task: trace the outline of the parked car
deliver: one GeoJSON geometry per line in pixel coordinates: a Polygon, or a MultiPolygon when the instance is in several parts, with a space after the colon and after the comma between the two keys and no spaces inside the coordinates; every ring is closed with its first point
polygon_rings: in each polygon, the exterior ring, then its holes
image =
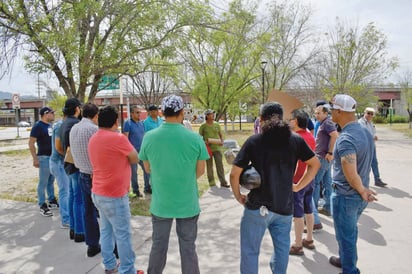
{"type": "Polygon", "coordinates": [[[19,123],[18,121],[18,126],[21,127],[30,127],[31,126],[29,122],[25,121],[20,121],[19,123]]]}

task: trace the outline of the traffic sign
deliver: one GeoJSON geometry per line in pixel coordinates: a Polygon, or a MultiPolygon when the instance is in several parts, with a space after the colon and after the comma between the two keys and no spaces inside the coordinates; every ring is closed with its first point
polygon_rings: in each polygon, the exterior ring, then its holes
{"type": "Polygon", "coordinates": [[[98,85],[98,90],[115,90],[120,89],[120,83],[119,78],[117,75],[111,74],[113,75],[104,75],[98,85]]]}
{"type": "Polygon", "coordinates": [[[12,108],[15,109],[20,109],[20,95],[17,93],[16,93],[12,95],[12,108]]]}

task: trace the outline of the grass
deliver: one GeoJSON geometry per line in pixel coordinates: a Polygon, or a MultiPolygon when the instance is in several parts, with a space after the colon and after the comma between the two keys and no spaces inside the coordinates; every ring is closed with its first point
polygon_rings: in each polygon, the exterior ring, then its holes
{"type": "Polygon", "coordinates": [[[16,156],[31,156],[29,149],[24,149],[20,150],[16,150],[0,152],[0,154],[13,157],[16,156]]]}
{"type": "Polygon", "coordinates": [[[387,127],[393,130],[400,132],[404,134],[410,138],[412,138],[412,129],[410,128],[408,123],[398,123],[396,124],[379,124],[379,126],[382,126],[387,127]]]}

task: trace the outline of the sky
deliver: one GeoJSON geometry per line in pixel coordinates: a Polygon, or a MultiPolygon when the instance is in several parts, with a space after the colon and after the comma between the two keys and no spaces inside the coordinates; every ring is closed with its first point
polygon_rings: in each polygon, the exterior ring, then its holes
{"type": "MultiPolygon", "coordinates": [[[[399,69],[390,79],[394,84],[398,81],[401,74],[408,69],[412,71],[412,16],[410,16],[412,9],[412,0],[394,0],[390,1],[384,0],[300,0],[300,2],[310,4],[314,11],[313,22],[321,31],[325,31],[333,27],[335,23],[335,18],[338,17],[348,22],[359,25],[360,30],[370,22],[374,22],[375,26],[387,36],[388,42],[388,57],[397,57],[399,61],[399,69]]],[[[39,90],[38,85],[38,79],[48,82],[49,86],[57,89],[58,83],[47,75],[28,74],[24,70],[23,65],[20,61],[15,64],[14,70],[12,75],[6,75],[0,82],[0,91],[15,93],[20,93],[20,95],[33,95],[37,96],[39,90]]],[[[40,95],[44,96],[44,88],[40,87],[40,95]]]]}

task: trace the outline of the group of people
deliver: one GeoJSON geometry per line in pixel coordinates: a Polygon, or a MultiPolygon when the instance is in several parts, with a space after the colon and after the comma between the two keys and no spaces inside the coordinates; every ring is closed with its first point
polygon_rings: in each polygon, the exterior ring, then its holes
{"type": "MultiPolygon", "coordinates": [[[[158,107],[150,106],[147,120],[140,121],[141,108],[135,106],[131,108],[131,118],[125,122],[123,134],[118,131],[118,111],[112,106],[98,107],[92,103],[83,104],[73,97],[67,100],[63,109],[64,119],[51,126],[55,112],[47,106],[40,110],[41,120],[32,128],[29,144],[34,166],[39,168],[38,198],[41,215],[53,216],[51,209],[60,208],[62,227],[71,229],[68,236],[76,242],[87,242],[87,256],[91,257],[101,252],[106,273],[136,273],[130,220],[129,195],[130,184],[134,195],[141,197],[137,181],[137,164],[144,168],[144,193],[152,194],[150,208],[152,216],[152,244],[148,269],[148,273],[161,273],[165,267],[171,226],[175,219],[180,248],[182,273],[200,273],[195,245],[200,208],[198,197],[197,179],[204,174],[206,167],[209,185],[214,187],[213,161],[214,159],[221,187],[229,187],[224,175],[221,150],[223,135],[212,110],[205,111],[205,120],[197,134],[184,127],[184,105],[181,97],[172,94],[162,100],[161,109],[165,120],[158,116],[158,107]],[[56,177],[59,188],[59,204],[54,194],[53,181],[56,177]]],[[[309,116],[302,110],[294,110],[288,123],[283,120],[283,107],[275,102],[267,103],[261,107],[259,129],[260,133],[249,137],[238,153],[230,173],[230,185],[237,201],[245,207],[240,227],[241,243],[241,273],[258,273],[258,255],[264,232],[268,228],[274,244],[274,251],[270,264],[273,273],[286,273],[289,255],[303,255],[303,248],[314,249],[313,231],[316,227],[316,212],[315,192],[331,178],[330,186],[324,186],[325,205],[320,211],[328,211],[333,217],[340,255],[330,257],[330,263],[343,269],[343,273],[359,273],[356,263],[357,220],[368,203],[376,200],[376,193],[369,189],[369,172],[376,154],[373,137],[369,129],[355,119],[356,101],[348,95],[341,94],[335,96],[329,106],[321,105],[316,108],[315,114],[319,123],[316,141],[308,129],[309,116]],[[239,180],[243,170],[251,164],[261,176],[262,185],[245,195],[240,192],[239,180]],[[291,246],[290,233],[293,218],[295,226],[296,241],[291,246]],[[307,229],[306,239],[302,237],[305,221],[307,229]],[[342,129],[338,135],[334,122],[342,129]]]]}
{"type": "MultiPolygon", "coordinates": [[[[258,259],[261,242],[267,228],[273,240],[274,250],[270,263],[272,273],[286,273],[289,255],[304,255],[303,248],[314,249],[313,230],[320,227],[316,227],[316,201],[320,194],[320,182],[324,185],[323,195],[326,203],[318,210],[333,218],[335,234],[339,249],[339,256],[330,256],[329,261],[332,265],[342,268],[342,273],[361,273],[357,267],[357,237],[358,233],[357,222],[368,203],[376,200],[376,193],[369,189],[369,175],[376,152],[373,132],[356,119],[356,102],[351,96],[344,94],[337,94],[329,104],[319,104],[315,110],[318,131],[315,139],[308,129],[309,115],[300,109],[292,111],[288,125],[283,119],[283,110],[281,105],[275,102],[270,102],[263,105],[260,112],[259,133],[248,138],[234,161],[230,176],[230,182],[236,200],[245,207],[240,226],[241,260],[240,273],[258,273],[258,259]],[[251,164],[261,176],[261,186],[253,189],[246,195],[241,193],[239,184],[242,172],[251,164]],[[290,232],[293,216],[296,241],[290,246],[290,232]],[[305,221],[307,228],[306,238],[302,238],[305,221]],[[340,128],[339,134],[336,127],[340,128]]],[[[375,175],[375,185],[382,186],[378,181],[379,175],[375,175]]],[[[364,114],[370,116],[370,111],[368,107],[364,114]]]]}

